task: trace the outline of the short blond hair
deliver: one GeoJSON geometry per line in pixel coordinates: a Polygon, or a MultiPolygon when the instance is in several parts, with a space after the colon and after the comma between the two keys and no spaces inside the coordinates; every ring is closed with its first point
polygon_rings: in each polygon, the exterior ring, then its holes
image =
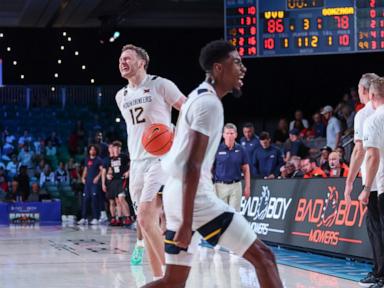
{"type": "Polygon", "coordinates": [[[140,47],[136,46],[132,44],[128,44],[124,46],[123,45],[122,52],[123,52],[127,50],[131,50],[136,52],[136,53],[139,57],[140,58],[145,61],[144,68],[146,70],[148,69],[149,63],[150,60],[149,55],[146,51],[146,50],[140,47]]]}
{"type": "Polygon", "coordinates": [[[237,132],[237,128],[235,124],[231,123],[227,123],[226,125],[225,123],[224,129],[231,129],[235,130],[236,134],[237,132]]]}
{"type": "Polygon", "coordinates": [[[374,91],[375,96],[382,98],[384,98],[384,78],[380,77],[371,81],[370,92],[374,91]]]}

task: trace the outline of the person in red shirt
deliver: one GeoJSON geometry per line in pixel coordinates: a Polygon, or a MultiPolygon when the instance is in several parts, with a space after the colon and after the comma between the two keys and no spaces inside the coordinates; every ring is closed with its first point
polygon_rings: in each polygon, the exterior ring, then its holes
{"type": "Polygon", "coordinates": [[[349,168],[346,164],[341,162],[340,154],[337,152],[331,152],[328,159],[330,169],[329,173],[329,177],[347,177],[349,172],[349,168]]]}
{"type": "Polygon", "coordinates": [[[327,178],[327,176],[326,174],[321,168],[317,167],[316,160],[314,159],[306,158],[302,160],[301,161],[301,167],[303,174],[304,172],[304,177],[302,177],[306,179],[311,178],[327,178]]]}

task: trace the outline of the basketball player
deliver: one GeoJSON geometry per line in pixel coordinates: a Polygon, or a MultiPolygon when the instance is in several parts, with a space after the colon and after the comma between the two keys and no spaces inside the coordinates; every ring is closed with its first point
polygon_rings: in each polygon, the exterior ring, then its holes
{"type": "Polygon", "coordinates": [[[166,183],[163,198],[167,224],[165,245],[166,257],[166,269],[165,276],[161,279],[148,284],[143,287],[164,287],[181,288],[185,286],[193,259],[193,252],[199,242],[201,236],[213,246],[218,244],[227,248],[246,259],[255,267],[261,288],[272,288],[283,287],[273,253],[256,236],[245,219],[232,208],[216,197],[212,179],[211,170],[217,149],[220,142],[223,125],[223,108],[221,100],[226,94],[234,90],[240,90],[246,69],[242,63],[239,54],[231,44],[221,40],[211,42],[202,49],[200,56],[200,65],[207,74],[206,80],[189,95],[187,102],[183,105],[177,125],[176,134],[172,148],[164,160],[162,166],[170,175],[166,183]]]}
{"type": "Polygon", "coordinates": [[[371,184],[367,186],[365,181],[366,177],[366,162],[367,160],[366,151],[363,146],[364,124],[366,121],[374,112],[369,96],[369,92],[372,81],[380,77],[373,73],[367,73],[362,75],[358,85],[358,90],[360,101],[361,103],[365,104],[365,107],[357,112],[354,122],[354,129],[355,133],[354,138],[355,145],[351,157],[348,178],[347,176],[344,195],[348,206],[351,202],[351,197],[350,197],[353,187],[353,183],[361,167],[362,179],[365,192],[360,195],[363,202],[368,203],[367,222],[367,229],[374,256],[374,262],[373,271],[369,272],[367,276],[360,280],[359,284],[368,287],[375,284],[377,281],[377,277],[384,274],[384,268],[383,257],[384,253],[381,236],[381,231],[378,235],[379,230],[377,229],[380,225],[377,185],[374,178],[371,184]]]}
{"type": "MultiPolygon", "coordinates": [[[[161,167],[159,158],[151,155],[145,151],[141,143],[142,134],[148,126],[154,123],[160,123],[171,126],[171,111],[172,107],[179,109],[186,99],[173,82],[164,78],[147,74],[149,59],[148,53],[142,48],[132,45],[125,45],[119,59],[119,68],[122,77],[128,80],[129,84],[119,91],[116,96],[116,102],[126,122],[128,138],[128,148],[131,160],[130,179],[129,189],[133,203],[138,215],[138,223],[142,231],[154,277],[158,278],[163,276],[162,266],[164,261],[163,237],[158,223],[159,211],[157,204],[157,195],[165,181],[161,167]]],[[[137,245],[131,259],[131,264],[137,264],[141,262],[142,249],[141,245],[137,245]]]]}

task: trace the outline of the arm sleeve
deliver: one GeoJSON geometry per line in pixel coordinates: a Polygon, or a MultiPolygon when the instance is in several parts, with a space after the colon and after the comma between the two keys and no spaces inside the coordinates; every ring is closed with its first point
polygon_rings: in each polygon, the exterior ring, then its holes
{"type": "Polygon", "coordinates": [[[213,132],[218,124],[216,119],[220,119],[222,111],[220,104],[214,99],[209,99],[213,97],[210,97],[201,96],[200,98],[196,99],[194,103],[190,107],[187,112],[186,117],[192,130],[196,131],[205,135],[209,137],[213,136],[213,132]]]}
{"type": "Polygon", "coordinates": [[[173,82],[169,80],[164,78],[160,78],[160,82],[159,87],[161,95],[163,95],[164,99],[169,105],[173,106],[183,95],[181,91],[178,88],[173,82]]]}
{"type": "Polygon", "coordinates": [[[363,121],[361,121],[361,109],[356,115],[354,121],[354,141],[358,141],[358,140],[362,141],[363,139],[363,121]]]}
{"type": "Polygon", "coordinates": [[[363,130],[363,144],[364,148],[369,148],[371,147],[380,149],[380,139],[381,138],[378,132],[379,132],[377,128],[374,124],[374,121],[369,121],[369,120],[365,122],[363,130]]]}
{"type": "Polygon", "coordinates": [[[242,156],[242,165],[249,164],[250,164],[250,159],[248,159],[248,156],[244,148],[242,147],[240,147],[242,156]]]}
{"type": "Polygon", "coordinates": [[[118,107],[121,113],[122,110],[121,107],[122,99],[122,95],[121,91],[123,91],[121,90],[119,91],[118,91],[115,97],[115,100],[118,107]]]}
{"type": "Polygon", "coordinates": [[[334,127],[335,133],[340,133],[342,131],[341,126],[341,124],[339,120],[337,119],[335,119],[334,123],[334,127]]]}

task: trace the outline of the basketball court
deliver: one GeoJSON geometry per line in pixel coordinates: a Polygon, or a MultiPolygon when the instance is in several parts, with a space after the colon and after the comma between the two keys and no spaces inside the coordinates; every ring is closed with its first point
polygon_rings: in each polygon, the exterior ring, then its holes
{"type": "MultiPolygon", "coordinates": [[[[89,288],[106,287],[117,288],[121,287],[137,288],[152,280],[149,264],[145,258],[142,266],[131,266],[129,261],[136,239],[135,231],[128,229],[103,226],[68,227],[56,226],[11,226],[0,228],[0,262],[1,268],[0,287],[7,288],[48,287],[53,288],[80,287],[89,288]]],[[[234,258],[224,251],[215,252],[212,248],[199,247],[187,287],[192,288],[210,288],[214,287],[227,288],[244,288],[259,287],[255,274],[251,266],[243,260],[234,258]]],[[[285,287],[329,288],[360,287],[356,282],[322,273],[313,272],[311,260],[321,266],[319,259],[312,255],[306,253],[307,259],[287,250],[276,251],[279,263],[283,262],[291,266],[279,264],[279,268],[285,287]],[[303,269],[292,267],[295,258],[299,263],[303,269]]],[[[323,259],[322,265],[333,270],[341,269],[352,271],[358,278],[365,275],[369,266],[357,265],[341,260],[324,257],[328,262],[323,259]],[[346,263],[344,268],[338,261],[346,263]],[[335,263],[334,269],[331,263],[335,263]]]]}

